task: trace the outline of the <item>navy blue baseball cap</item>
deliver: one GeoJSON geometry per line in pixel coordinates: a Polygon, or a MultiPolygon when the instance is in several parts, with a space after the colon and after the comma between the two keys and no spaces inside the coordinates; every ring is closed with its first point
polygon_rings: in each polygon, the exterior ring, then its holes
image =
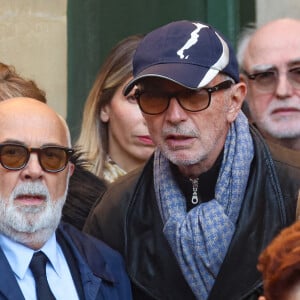
{"type": "Polygon", "coordinates": [[[205,86],[220,72],[224,73],[230,76],[235,82],[239,82],[239,71],[238,64],[235,53],[232,47],[223,36],[210,26],[199,22],[195,22],[184,20],[173,22],[158,28],[146,35],[138,46],[133,59],[133,79],[128,83],[124,89],[124,94],[127,95],[132,89],[135,84],[142,79],[148,77],[156,77],[168,79],[185,87],[191,89],[198,89],[205,86]]]}

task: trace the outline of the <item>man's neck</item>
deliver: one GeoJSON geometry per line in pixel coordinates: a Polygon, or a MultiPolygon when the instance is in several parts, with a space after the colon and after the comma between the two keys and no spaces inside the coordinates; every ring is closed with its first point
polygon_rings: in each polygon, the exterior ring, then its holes
{"type": "Polygon", "coordinates": [[[186,200],[187,210],[188,211],[200,203],[208,201],[214,198],[215,192],[215,187],[218,177],[220,168],[222,163],[223,155],[223,150],[215,162],[215,163],[208,171],[203,173],[195,179],[188,178],[183,175],[176,165],[171,164],[171,170],[176,181],[185,196],[186,200]],[[192,197],[198,198],[195,204],[192,197]]]}
{"type": "Polygon", "coordinates": [[[29,233],[19,232],[15,232],[13,237],[9,237],[19,243],[23,244],[25,246],[34,250],[38,250],[41,249],[53,234],[54,233],[53,229],[48,229],[47,227],[47,229],[36,231],[38,232],[29,233]]]}
{"type": "Polygon", "coordinates": [[[211,169],[214,164],[215,164],[217,157],[212,160],[208,160],[202,161],[198,163],[191,165],[177,165],[178,168],[182,175],[189,178],[197,178],[197,177],[211,169]]]}

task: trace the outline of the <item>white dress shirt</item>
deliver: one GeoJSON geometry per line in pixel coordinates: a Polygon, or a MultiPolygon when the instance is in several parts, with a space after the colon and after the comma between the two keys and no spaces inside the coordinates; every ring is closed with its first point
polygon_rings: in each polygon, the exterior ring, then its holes
{"type": "MultiPolygon", "coordinates": [[[[71,299],[74,300],[78,299],[78,296],[68,265],[61,248],[56,240],[55,233],[52,236],[40,250],[46,254],[50,262],[47,263],[46,268],[47,279],[52,292],[57,300],[71,299]]],[[[12,269],[23,294],[26,300],[37,300],[35,289],[35,281],[29,266],[30,262],[35,251],[0,234],[0,245],[12,269]]]]}

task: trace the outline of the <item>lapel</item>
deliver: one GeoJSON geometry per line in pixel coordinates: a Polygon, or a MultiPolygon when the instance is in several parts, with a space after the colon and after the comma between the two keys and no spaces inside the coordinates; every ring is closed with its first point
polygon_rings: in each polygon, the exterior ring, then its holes
{"type": "MultiPolygon", "coordinates": [[[[67,224],[61,223],[57,231],[68,245],[74,256],[76,262],[78,266],[80,272],[82,285],[85,299],[96,299],[102,284],[100,278],[104,279],[109,278],[109,274],[107,274],[105,268],[97,268],[102,263],[100,251],[96,257],[95,254],[89,252],[88,241],[84,240],[84,236],[78,231],[67,224]],[[93,263],[89,264],[89,260],[93,260],[93,263]],[[101,274],[98,275],[99,269],[101,274]],[[93,270],[90,268],[92,266],[93,270]]],[[[108,281],[113,282],[108,279],[108,281]]]]}
{"type": "Polygon", "coordinates": [[[73,252],[68,244],[59,230],[56,231],[56,236],[58,243],[59,243],[69,267],[79,298],[80,299],[84,299],[83,290],[83,288],[80,274],[76,259],[75,258],[73,252]]]}
{"type": "Polygon", "coordinates": [[[0,278],[0,300],[25,300],[25,299],[18,284],[14,274],[1,248],[0,249],[0,271],[1,269],[0,278]]]}
{"type": "MultiPolygon", "coordinates": [[[[81,275],[81,281],[83,288],[84,296],[80,294],[81,299],[96,299],[101,284],[98,277],[94,275],[92,271],[87,265],[83,258],[70,237],[61,226],[58,230],[61,234],[61,236],[70,248],[70,249],[74,256],[75,261],[78,265],[79,271],[81,275]]],[[[25,300],[14,274],[1,248],[0,249],[0,300],[25,300]]],[[[69,235],[73,236],[71,230],[69,235]]]]}

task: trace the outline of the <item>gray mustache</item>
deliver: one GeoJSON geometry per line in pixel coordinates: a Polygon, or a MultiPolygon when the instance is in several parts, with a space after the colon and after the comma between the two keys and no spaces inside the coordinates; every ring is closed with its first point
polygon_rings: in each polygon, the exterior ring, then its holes
{"type": "Polygon", "coordinates": [[[41,195],[47,197],[49,196],[49,192],[46,186],[41,183],[37,182],[30,182],[26,183],[22,183],[15,187],[15,188],[12,193],[13,199],[19,196],[20,195],[25,195],[23,194],[30,195],[41,195]]]}
{"type": "Polygon", "coordinates": [[[162,135],[165,137],[171,135],[179,135],[193,137],[197,137],[200,135],[195,130],[182,128],[178,127],[173,127],[175,128],[167,128],[162,130],[162,135]]]}

